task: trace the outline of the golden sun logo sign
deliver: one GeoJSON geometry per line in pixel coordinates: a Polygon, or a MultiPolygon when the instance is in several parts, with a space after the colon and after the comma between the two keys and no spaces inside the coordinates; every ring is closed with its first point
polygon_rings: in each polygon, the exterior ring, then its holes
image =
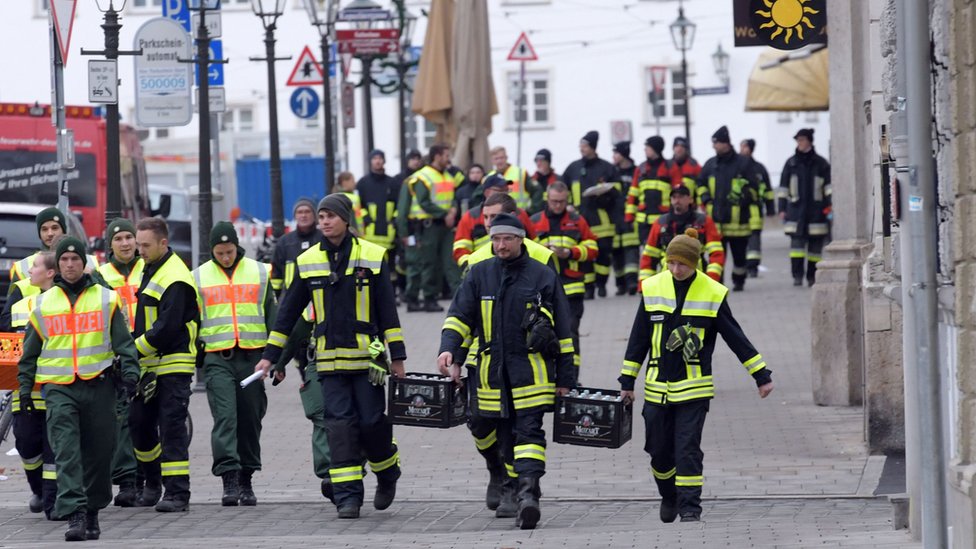
{"type": "Polygon", "coordinates": [[[767,45],[778,49],[791,50],[815,43],[827,43],[826,0],[734,0],[735,42],[736,47],[767,45]]]}

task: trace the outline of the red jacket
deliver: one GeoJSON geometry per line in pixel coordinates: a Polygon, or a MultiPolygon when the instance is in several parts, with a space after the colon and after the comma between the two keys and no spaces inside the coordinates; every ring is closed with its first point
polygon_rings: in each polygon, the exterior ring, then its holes
{"type": "Polygon", "coordinates": [[[641,257],[639,275],[641,280],[648,278],[660,270],[666,254],[666,247],[674,237],[683,233],[688,228],[695,228],[699,234],[699,239],[703,246],[703,255],[707,257],[707,266],[705,270],[708,276],[717,281],[721,279],[724,268],[724,247],[722,241],[722,236],[711,217],[697,211],[693,211],[680,219],[672,213],[662,215],[652,226],[641,257]]]}
{"type": "MultiPolygon", "coordinates": [[[[463,257],[473,252],[489,242],[488,231],[485,225],[481,205],[464,213],[457,225],[455,234],[452,254],[455,261],[460,265],[463,257]]],[[[524,210],[518,209],[517,216],[526,230],[526,238],[535,240],[535,235],[530,218],[524,210]]]]}
{"type": "Polygon", "coordinates": [[[583,274],[580,263],[594,261],[598,255],[597,238],[593,233],[585,219],[579,213],[566,211],[561,217],[559,227],[551,227],[547,209],[532,216],[532,224],[539,242],[542,246],[568,248],[571,255],[565,259],[561,259],[553,255],[567,296],[584,293],[583,274]]]}

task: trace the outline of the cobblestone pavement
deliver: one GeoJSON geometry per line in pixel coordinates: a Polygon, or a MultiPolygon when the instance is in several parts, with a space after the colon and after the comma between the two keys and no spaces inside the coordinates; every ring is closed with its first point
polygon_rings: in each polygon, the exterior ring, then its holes
{"type": "MultiPolygon", "coordinates": [[[[714,373],[717,389],[703,438],[705,456],[704,523],[662,526],[657,518],[656,491],[651,481],[640,416],[636,413],[634,439],[617,450],[550,444],[544,490],[542,528],[530,534],[513,531],[509,520],[495,520],[481,505],[487,474],[465,427],[443,430],[396,427],[404,472],[398,488],[398,502],[387,512],[374,512],[368,504],[360,521],[338,522],[322,501],[310,462],[310,424],[303,417],[294,373],[279,387],[267,386],[270,402],[262,436],[264,469],[254,477],[260,504],[256,509],[219,508],[220,482],[210,474],[209,412],[204,394],[195,394],[190,403],[196,430],[191,448],[192,512],[171,517],[146,510],[107,509],[104,513],[104,539],[150,540],[149,546],[237,546],[246,537],[249,546],[269,547],[329,541],[328,546],[413,547],[580,547],[673,545],[690,546],[911,546],[908,532],[891,530],[890,504],[872,498],[885,458],[868,456],[863,441],[861,408],[816,407],[812,402],[810,364],[810,289],[793,287],[786,256],[788,242],[775,222],[765,236],[765,270],[758,279],[749,279],[744,293],[729,294],[733,312],[772,370],[776,389],[768,399],[759,399],[754,383],[723,344],[717,345],[714,373]]],[[[582,384],[592,387],[614,388],[639,298],[611,297],[587,302],[582,325],[582,384]]],[[[0,465],[11,479],[0,483],[0,546],[60,540],[64,524],[46,522],[24,512],[27,489],[18,457],[0,454],[0,465]]],[[[409,357],[407,371],[433,372],[443,314],[406,313],[401,310],[409,357]]],[[[0,448],[5,453],[13,446],[8,440],[0,448]]],[[[367,481],[367,494],[372,494],[372,476],[367,481]]]]}

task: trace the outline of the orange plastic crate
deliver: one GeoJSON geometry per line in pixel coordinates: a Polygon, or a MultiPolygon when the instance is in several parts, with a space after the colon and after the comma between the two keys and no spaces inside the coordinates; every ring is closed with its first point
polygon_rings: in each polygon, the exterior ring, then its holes
{"type": "Polygon", "coordinates": [[[22,353],[22,346],[24,334],[20,333],[4,333],[0,332],[0,390],[18,390],[17,376],[18,370],[18,362],[22,353]]]}

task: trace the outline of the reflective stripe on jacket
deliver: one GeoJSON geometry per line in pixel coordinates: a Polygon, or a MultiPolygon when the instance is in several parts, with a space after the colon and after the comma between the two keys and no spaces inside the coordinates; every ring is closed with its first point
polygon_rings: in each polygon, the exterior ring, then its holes
{"type": "Polygon", "coordinates": [[[121,274],[111,261],[97,268],[104,281],[109,284],[119,296],[123,305],[122,310],[130,330],[134,330],[137,302],[137,293],[140,286],[145,263],[142,258],[136,258],[129,275],[125,276],[121,274]]]}

